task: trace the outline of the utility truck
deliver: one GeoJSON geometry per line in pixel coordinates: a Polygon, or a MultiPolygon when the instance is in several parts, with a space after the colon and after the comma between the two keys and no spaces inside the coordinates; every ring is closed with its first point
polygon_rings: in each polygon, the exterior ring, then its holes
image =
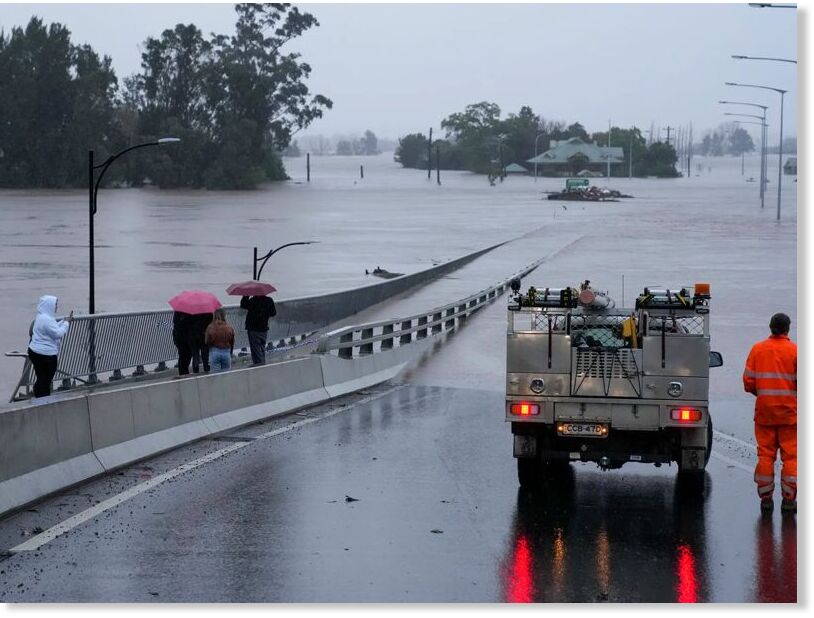
{"type": "Polygon", "coordinates": [[[613,299],[605,292],[593,289],[587,280],[580,287],[530,288],[521,293],[519,280],[513,280],[508,308],[506,403],[506,421],[510,423],[520,486],[530,489],[561,474],[570,462],[594,462],[604,470],[618,468],[627,463],[677,464],[679,479],[701,489],[712,446],[712,422],[709,409],[709,368],[723,365],[721,354],[710,351],[710,285],[703,283],[677,288],[645,287],[632,308],[617,308],[613,299]]]}

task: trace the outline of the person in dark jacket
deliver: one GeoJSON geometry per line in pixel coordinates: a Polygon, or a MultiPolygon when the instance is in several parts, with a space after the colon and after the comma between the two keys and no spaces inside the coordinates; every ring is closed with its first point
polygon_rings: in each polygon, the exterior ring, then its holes
{"type": "Polygon", "coordinates": [[[191,336],[193,324],[193,316],[186,313],[175,311],[173,314],[173,341],[178,351],[178,365],[179,375],[188,375],[190,362],[192,358],[191,336]]]}
{"type": "Polygon", "coordinates": [[[209,352],[205,336],[206,330],[213,319],[213,313],[199,314],[192,316],[192,327],[190,333],[190,345],[192,357],[192,372],[196,374],[199,373],[199,368],[202,363],[205,374],[210,372],[209,357],[209,352]]]}
{"type": "Polygon", "coordinates": [[[268,320],[276,314],[275,304],[271,298],[266,296],[243,296],[240,303],[240,307],[247,310],[245,325],[248,335],[253,365],[260,365],[265,364],[265,352],[268,329],[268,320]]]}

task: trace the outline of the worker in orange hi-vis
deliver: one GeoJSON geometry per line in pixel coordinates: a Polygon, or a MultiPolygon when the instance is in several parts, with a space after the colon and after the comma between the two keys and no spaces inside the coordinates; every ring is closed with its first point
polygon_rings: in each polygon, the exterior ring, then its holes
{"type": "Polygon", "coordinates": [[[780,509],[785,513],[796,513],[797,471],[797,345],[789,339],[790,319],[786,314],[776,313],[770,320],[771,336],[753,346],[747,359],[743,377],[744,389],[756,396],[754,421],[758,452],[758,461],[755,471],[755,479],[762,512],[773,511],[774,467],[778,449],[782,460],[781,483],[782,504],[780,509]]]}

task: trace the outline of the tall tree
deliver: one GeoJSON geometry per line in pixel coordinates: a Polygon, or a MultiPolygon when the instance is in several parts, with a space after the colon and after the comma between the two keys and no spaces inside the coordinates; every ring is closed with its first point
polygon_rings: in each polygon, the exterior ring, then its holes
{"type": "Polygon", "coordinates": [[[0,186],[17,187],[58,187],[83,185],[86,177],[86,152],[89,147],[99,147],[103,151],[116,136],[111,124],[113,116],[113,98],[118,84],[108,57],[101,58],[88,46],[72,45],[68,28],[56,23],[46,27],[41,19],[33,17],[25,28],[13,28],[10,35],[0,32],[0,127],[0,186]]]}

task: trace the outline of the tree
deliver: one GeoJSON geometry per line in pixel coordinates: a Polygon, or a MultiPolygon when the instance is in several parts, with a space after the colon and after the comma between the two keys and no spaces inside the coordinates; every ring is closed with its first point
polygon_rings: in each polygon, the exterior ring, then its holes
{"type": "Polygon", "coordinates": [[[729,153],[735,156],[739,156],[744,153],[754,151],[755,147],[752,138],[746,130],[740,127],[736,127],[729,136],[729,153]]]}
{"type": "Polygon", "coordinates": [[[301,157],[301,152],[297,140],[293,140],[291,144],[288,145],[283,152],[283,156],[292,158],[301,157]]]}
{"type": "Polygon", "coordinates": [[[588,133],[580,123],[577,122],[567,127],[565,131],[565,135],[561,139],[568,139],[576,137],[586,142],[590,141],[588,133]]]}
{"type": "Polygon", "coordinates": [[[379,154],[378,147],[378,142],[375,134],[371,130],[366,130],[362,139],[361,140],[361,154],[368,156],[376,155],[379,154]]]}
{"type": "Polygon", "coordinates": [[[660,177],[676,177],[680,176],[679,172],[674,168],[677,161],[676,152],[672,145],[662,142],[654,142],[648,147],[644,160],[644,174],[660,177]]]}
{"type": "Polygon", "coordinates": [[[354,154],[354,150],[352,142],[345,140],[341,140],[337,142],[336,154],[340,156],[349,156],[354,154]]]}
{"type": "MultiPolygon", "coordinates": [[[[647,143],[639,128],[625,129],[613,126],[611,130],[611,138],[610,142],[612,147],[621,147],[624,153],[625,165],[611,165],[611,175],[626,176],[630,173],[630,158],[632,149],[633,165],[633,175],[637,176],[646,175],[645,162],[647,150],[647,143]]],[[[608,142],[608,132],[596,132],[591,135],[591,140],[601,146],[606,146],[608,142]]]]}
{"type": "MultiPolygon", "coordinates": [[[[182,137],[183,148],[160,153],[161,165],[152,164],[156,156],[151,157],[150,176],[162,186],[179,185],[234,189],[252,188],[262,181],[286,178],[278,154],[288,146],[294,133],[306,127],[332,106],[332,101],[321,95],[311,95],[305,83],[312,69],[297,53],[283,53],[283,46],[319,23],[313,16],[287,4],[237,4],[235,8],[237,18],[234,35],[214,35],[206,41],[197,26],[180,24],[163,32],[159,39],[147,39],[142,57],[142,72],[129,82],[126,100],[138,110],[140,134],[152,138],[168,134],[182,137]]],[[[134,183],[145,174],[145,170],[136,170],[134,183]]]]}
{"type": "Polygon", "coordinates": [[[403,167],[410,168],[415,168],[426,167],[427,139],[422,133],[414,133],[404,136],[398,140],[398,146],[394,155],[395,160],[400,163],[403,167]]]}

